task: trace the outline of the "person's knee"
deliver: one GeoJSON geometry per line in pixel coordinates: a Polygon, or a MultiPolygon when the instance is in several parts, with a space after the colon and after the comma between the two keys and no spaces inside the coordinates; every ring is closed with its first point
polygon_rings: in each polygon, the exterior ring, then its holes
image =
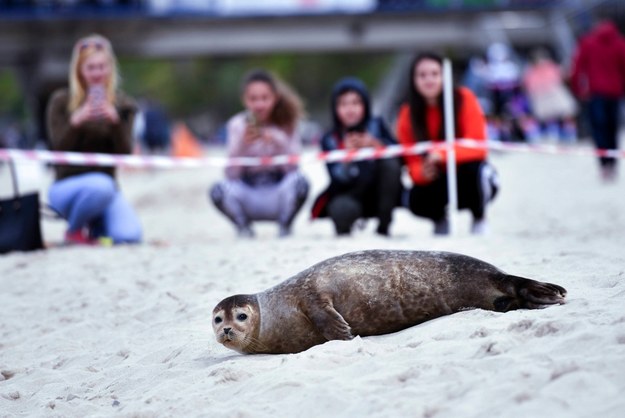
{"type": "Polygon", "coordinates": [[[53,210],[58,213],[63,217],[67,217],[68,210],[68,206],[70,201],[70,196],[54,183],[48,192],[48,206],[53,210]]]}
{"type": "Polygon", "coordinates": [[[380,207],[390,208],[401,205],[402,196],[401,195],[403,187],[401,181],[401,163],[396,159],[387,159],[378,161],[378,174],[379,178],[377,182],[377,193],[380,207]]]}
{"type": "Polygon", "coordinates": [[[497,172],[493,166],[485,162],[481,165],[479,174],[480,174],[479,180],[484,202],[485,204],[491,202],[497,195],[499,191],[500,187],[500,183],[499,178],[497,172]]]}
{"type": "Polygon", "coordinates": [[[310,186],[308,180],[302,175],[298,175],[295,185],[295,189],[297,198],[299,200],[304,200],[307,198],[310,188],[310,186]]]}
{"type": "Polygon", "coordinates": [[[92,205],[96,207],[105,207],[114,199],[116,192],[116,185],[113,178],[103,173],[89,173],[78,176],[68,178],[60,181],[53,184],[49,191],[48,197],[51,207],[56,211],[65,215],[71,210],[72,206],[76,201],[82,204],[92,205]]]}
{"type": "Polygon", "coordinates": [[[113,219],[106,228],[106,235],[116,244],[129,243],[137,243],[141,242],[143,233],[140,221],[134,216],[127,216],[123,219],[113,219]]]}
{"type": "Polygon", "coordinates": [[[361,206],[358,201],[350,196],[346,195],[339,195],[332,199],[328,204],[328,209],[333,212],[338,212],[350,214],[357,214],[361,211],[361,206]]]}
{"type": "Polygon", "coordinates": [[[90,200],[98,201],[105,205],[113,200],[117,192],[117,188],[113,178],[103,173],[91,173],[85,182],[83,188],[83,192],[89,195],[90,200]]]}
{"type": "Polygon", "coordinates": [[[401,165],[400,161],[394,158],[384,159],[378,160],[378,170],[386,176],[392,178],[399,178],[401,171],[401,165]]]}
{"type": "Polygon", "coordinates": [[[412,189],[408,191],[407,204],[408,209],[416,216],[426,216],[426,211],[423,210],[423,206],[422,200],[417,190],[413,187],[412,189]]]}
{"type": "Polygon", "coordinates": [[[416,216],[436,220],[444,217],[445,213],[446,201],[438,201],[425,193],[417,187],[413,187],[408,193],[408,209],[416,216]]]}
{"type": "Polygon", "coordinates": [[[337,196],[328,203],[327,211],[329,215],[334,222],[338,233],[347,233],[350,231],[353,224],[362,214],[362,209],[360,204],[354,199],[348,196],[337,196]]]}
{"type": "Polygon", "coordinates": [[[217,183],[210,188],[208,194],[209,194],[209,198],[216,206],[220,206],[223,204],[224,196],[224,185],[221,183],[217,183]]]}

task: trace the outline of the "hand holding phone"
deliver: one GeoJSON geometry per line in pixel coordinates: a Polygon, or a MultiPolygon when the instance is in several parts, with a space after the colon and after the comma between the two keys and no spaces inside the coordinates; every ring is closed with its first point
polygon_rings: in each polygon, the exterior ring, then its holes
{"type": "Polygon", "coordinates": [[[364,125],[360,123],[358,123],[358,124],[347,127],[346,132],[347,133],[364,133],[366,130],[364,125]]]}
{"type": "Polygon", "coordinates": [[[360,124],[353,125],[346,128],[345,137],[345,146],[349,149],[354,149],[361,148],[366,146],[365,142],[365,136],[366,130],[364,124],[358,123],[360,124]]]}
{"type": "Polygon", "coordinates": [[[443,159],[439,153],[435,152],[432,152],[423,157],[422,169],[422,173],[424,177],[428,180],[432,181],[436,179],[440,175],[441,171],[441,166],[443,159]]]}
{"type": "Polygon", "coordinates": [[[245,112],[245,118],[246,122],[249,126],[256,127],[258,126],[258,122],[256,116],[253,111],[249,110],[245,112]]]}
{"type": "Polygon", "coordinates": [[[116,124],[119,120],[119,115],[114,105],[107,100],[107,92],[104,85],[94,85],[90,86],[87,101],[89,104],[91,119],[103,119],[116,124]]]}
{"type": "Polygon", "coordinates": [[[90,108],[91,117],[96,118],[101,118],[105,116],[104,107],[106,103],[106,91],[104,85],[98,84],[89,86],[87,98],[90,108]]]}
{"type": "Polygon", "coordinates": [[[257,118],[253,112],[248,110],[245,115],[246,127],[244,135],[246,142],[253,142],[261,137],[261,133],[259,124],[257,118]]]}

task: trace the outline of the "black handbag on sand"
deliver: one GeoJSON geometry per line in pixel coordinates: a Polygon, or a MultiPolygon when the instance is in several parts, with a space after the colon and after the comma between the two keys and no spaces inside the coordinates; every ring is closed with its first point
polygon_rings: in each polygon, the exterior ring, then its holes
{"type": "Polygon", "coordinates": [[[10,168],[13,188],[13,198],[4,199],[0,199],[0,254],[12,251],[30,251],[44,248],[42,238],[40,222],[40,216],[39,193],[31,193],[20,196],[18,188],[17,176],[13,161],[9,160],[8,164],[10,168]]]}

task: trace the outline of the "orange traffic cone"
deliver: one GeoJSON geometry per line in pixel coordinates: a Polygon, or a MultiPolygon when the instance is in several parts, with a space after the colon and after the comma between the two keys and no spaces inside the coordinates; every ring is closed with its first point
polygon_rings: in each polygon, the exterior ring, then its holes
{"type": "Polygon", "coordinates": [[[174,128],[172,138],[172,156],[177,157],[201,157],[203,152],[199,141],[188,128],[185,123],[177,123],[174,128]]]}

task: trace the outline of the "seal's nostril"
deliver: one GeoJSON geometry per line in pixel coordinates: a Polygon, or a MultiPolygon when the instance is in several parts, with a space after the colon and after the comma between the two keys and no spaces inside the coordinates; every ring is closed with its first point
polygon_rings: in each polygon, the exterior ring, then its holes
{"type": "Polygon", "coordinates": [[[231,328],[224,328],[224,334],[228,335],[231,330],[231,328]]]}

